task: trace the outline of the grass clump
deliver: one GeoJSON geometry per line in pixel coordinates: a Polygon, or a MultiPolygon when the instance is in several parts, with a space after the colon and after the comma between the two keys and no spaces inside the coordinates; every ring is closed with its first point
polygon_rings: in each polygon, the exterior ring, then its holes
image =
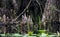
{"type": "Polygon", "coordinates": [[[31,31],[28,32],[29,36],[32,36],[33,32],[31,31]]]}

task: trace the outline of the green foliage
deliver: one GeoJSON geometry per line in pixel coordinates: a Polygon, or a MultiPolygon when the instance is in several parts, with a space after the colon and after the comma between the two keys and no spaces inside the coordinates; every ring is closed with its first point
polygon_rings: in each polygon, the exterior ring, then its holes
{"type": "Polygon", "coordinates": [[[28,31],[29,33],[30,28],[29,27],[29,23],[27,22],[28,31]]]}
{"type": "Polygon", "coordinates": [[[53,35],[55,34],[50,35],[45,33],[38,34],[34,34],[33,36],[33,32],[30,31],[29,34],[23,34],[25,35],[16,33],[12,34],[0,34],[0,36],[12,37],[60,37],[57,35],[53,35]]]}
{"type": "Polygon", "coordinates": [[[38,15],[38,24],[40,30],[41,28],[41,19],[38,15]]]}
{"type": "Polygon", "coordinates": [[[33,33],[34,32],[30,31],[28,33],[30,37],[33,33]]]}
{"type": "Polygon", "coordinates": [[[11,36],[20,36],[20,34],[14,34],[11,36]]]}
{"type": "Polygon", "coordinates": [[[39,30],[37,31],[41,34],[46,32],[46,30],[39,30]]]}
{"type": "Polygon", "coordinates": [[[0,34],[0,36],[5,36],[5,34],[0,34]]]}
{"type": "Polygon", "coordinates": [[[20,33],[20,27],[18,23],[17,28],[18,33],[20,33]]]}

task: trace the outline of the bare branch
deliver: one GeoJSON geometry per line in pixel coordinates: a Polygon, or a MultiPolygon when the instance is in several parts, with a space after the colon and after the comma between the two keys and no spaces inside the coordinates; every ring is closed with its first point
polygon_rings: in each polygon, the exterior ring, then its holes
{"type": "Polygon", "coordinates": [[[36,1],[40,7],[41,13],[42,15],[42,11],[41,4],[37,1],[39,0],[36,0],[36,1]]]}
{"type": "Polygon", "coordinates": [[[18,16],[13,20],[16,21],[26,10],[26,8],[27,10],[32,0],[30,0],[28,4],[21,14],[18,15],[20,16],[18,16]]]}

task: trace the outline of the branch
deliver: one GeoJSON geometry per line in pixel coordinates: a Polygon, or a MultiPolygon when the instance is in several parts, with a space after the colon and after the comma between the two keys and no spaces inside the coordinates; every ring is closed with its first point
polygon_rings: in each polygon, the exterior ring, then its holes
{"type": "Polygon", "coordinates": [[[41,13],[42,15],[42,11],[41,4],[37,1],[39,0],[36,0],[36,1],[40,7],[41,13]]]}
{"type": "Polygon", "coordinates": [[[22,13],[18,14],[20,15],[18,16],[13,20],[16,21],[26,10],[26,8],[27,10],[32,0],[30,0],[28,4],[25,9],[24,9],[22,13]]]}
{"type": "Polygon", "coordinates": [[[58,12],[60,12],[60,10],[56,9],[54,9],[58,12]]]}
{"type": "Polygon", "coordinates": [[[54,11],[60,12],[60,10],[55,7],[57,6],[51,5],[51,10],[56,10],[54,11]]]}
{"type": "Polygon", "coordinates": [[[53,7],[53,8],[55,11],[60,12],[60,10],[58,9],[53,7]]]}

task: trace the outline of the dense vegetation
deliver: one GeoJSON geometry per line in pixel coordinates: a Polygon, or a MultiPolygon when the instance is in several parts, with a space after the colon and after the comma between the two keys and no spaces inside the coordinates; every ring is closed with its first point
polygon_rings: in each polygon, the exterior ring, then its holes
{"type": "Polygon", "coordinates": [[[57,33],[60,32],[60,9],[59,11],[60,7],[60,3],[59,5],[60,1],[60,0],[0,0],[0,33],[7,33],[5,34],[10,33],[17,33],[24,34],[28,33],[29,35],[30,32],[38,35],[39,34],[39,30],[46,30],[49,34],[49,32],[53,33],[57,33]]]}

